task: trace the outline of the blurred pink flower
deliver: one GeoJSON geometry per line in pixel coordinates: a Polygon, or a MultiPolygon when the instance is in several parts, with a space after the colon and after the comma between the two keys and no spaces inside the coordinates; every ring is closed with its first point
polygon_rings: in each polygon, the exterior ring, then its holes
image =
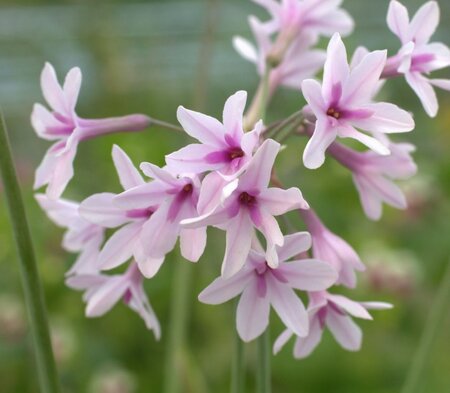
{"type": "Polygon", "coordinates": [[[182,227],[187,228],[199,228],[211,225],[216,225],[226,229],[226,249],[222,267],[223,278],[228,278],[237,273],[244,265],[251,247],[252,239],[256,228],[264,235],[267,245],[266,257],[270,267],[276,267],[278,263],[278,257],[275,251],[275,245],[282,246],[284,241],[280,228],[274,216],[280,215],[297,208],[309,208],[298,187],[285,190],[278,188],[268,188],[270,178],[273,165],[280,146],[277,142],[268,139],[258,150],[248,165],[245,172],[226,187],[223,192],[223,202],[213,211],[197,218],[182,221],[182,227]]]}
{"type": "Polygon", "coordinates": [[[80,253],[72,267],[67,273],[68,275],[76,273],[89,273],[98,271],[98,267],[97,261],[100,247],[104,239],[104,228],[85,219],[79,214],[79,204],[65,199],[52,199],[43,194],[36,194],[35,197],[40,206],[51,220],[57,225],[67,229],[64,235],[62,246],[65,250],[75,253],[80,253]]]}
{"type": "Polygon", "coordinates": [[[326,228],[320,220],[316,213],[311,209],[300,211],[312,238],[312,250],[314,258],[330,263],[334,267],[338,273],[338,278],[335,284],[341,284],[351,288],[356,287],[356,276],[355,271],[364,271],[365,267],[357,253],[349,244],[326,228]]]}
{"type": "Polygon", "coordinates": [[[408,143],[394,143],[389,140],[386,135],[376,134],[377,138],[381,140],[389,149],[391,154],[383,156],[370,151],[361,153],[336,143],[330,147],[330,154],[346,167],[352,171],[355,185],[359,193],[360,198],[365,214],[371,219],[376,220],[380,219],[382,212],[382,203],[384,202],[399,209],[404,209],[408,206],[403,191],[392,181],[398,179],[408,179],[416,173],[417,167],[410,154],[415,150],[414,146],[408,143]]]}
{"type": "Polygon", "coordinates": [[[281,0],[281,2],[274,0],[252,0],[256,3],[265,8],[273,19],[266,23],[266,29],[271,33],[278,31],[285,32],[292,37],[302,32],[312,33],[319,35],[331,36],[336,32],[340,32],[343,36],[351,33],[353,29],[354,23],[351,17],[346,11],[339,8],[343,0],[281,0]]]}
{"type": "MultiPolygon", "coordinates": [[[[357,351],[360,349],[362,340],[362,332],[358,325],[351,319],[353,317],[371,320],[372,318],[367,309],[377,309],[379,310],[392,308],[391,304],[380,302],[355,302],[341,295],[333,295],[325,291],[319,292],[310,292],[310,302],[308,308],[309,320],[310,326],[309,333],[305,338],[297,335],[294,348],[294,357],[300,359],[304,358],[310,355],[319,343],[321,339],[323,331],[326,325],[338,343],[345,349],[351,351],[357,351]]],[[[279,336],[274,345],[274,353],[278,353],[287,342],[295,333],[288,329],[279,336]]]]}
{"type": "Polygon", "coordinates": [[[404,74],[407,82],[420,99],[427,114],[432,117],[436,116],[438,109],[438,101],[432,85],[445,89],[450,91],[450,80],[438,79],[429,79],[425,76],[434,71],[450,66],[450,50],[446,45],[436,42],[429,42],[438,25],[440,16],[439,6],[436,1],[430,1],[424,4],[410,21],[407,9],[399,1],[391,0],[387,17],[387,23],[390,29],[400,40],[403,46],[396,55],[388,59],[383,75],[389,77],[404,74]]]}
{"type": "Polygon", "coordinates": [[[311,169],[315,169],[321,166],[325,159],[325,152],[330,145],[337,137],[350,138],[356,139],[378,153],[388,155],[390,150],[377,139],[359,131],[356,128],[366,131],[387,133],[411,131],[414,127],[414,122],[410,114],[394,105],[389,103],[372,103],[372,97],[378,89],[380,76],[386,61],[386,51],[376,51],[365,54],[357,64],[350,69],[347,60],[346,50],[339,34],[335,34],[330,41],[327,51],[327,59],[325,63],[322,87],[316,80],[305,80],[302,84],[302,90],[311,110],[316,117],[315,130],[304,151],[303,158],[305,166],[311,169]]]}
{"type": "MultiPolygon", "coordinates": [[[[293,89],[300,90],[302,81],[307,78],[313,77],[323,66],[326,55],[324,51],[319,49],[311,49],[317,42],[317,38],[313,35],[304,33],[295,37],[278,65],[271,69],[269,87],[270,94],[274,93],[278,86],[284,86],[293,89]]],[[[265,30],[263,25],[256,17],[250,17],[250,25],[257,44],[257,50],[250,42],[243,38],[238,36],[234,37],[233,44],[238,53],[247,60],[255,64],[259,75],[263,76],[266,70],[267,64],[267,57],[270,53],[274,45],[269,34],[265,30]]]]}
{"type": "Polygon", "coordinates": [[[138,114],[115,118],[97,119],[82,119],[74,112],[81,84],[82,77],[80,69],[76,67],[69,71],[62,87],[58,82],[54,68],[47,62],[41,74],[41,88],[45,99],[52,110],[50,111],[40,104],[35,104],[31,117],[31,122],[38,136],[47,140],[56,141],[49,149],[36,172],[34,188],[37,189],[47,184],[47,195],[51,198],[56,199],[62,194],[73,175],[73,161],[76,154],[78,142],[105,134],[123,131],[139,131],[145,129],[150,124],[150,120],[147,116],[138,114]]]}
{"type": "Polygon", "coordinates": [[[71,288],[84,291],[83,300],[87,303],[86,312],[86,317],[99,317],[106,313],[121,299],[144,320],[146,327],[154,332],[156,339],[160,338],[161,334],[159,322],[150,304],[142,286],[143,278],[136,263],[132,263],[125,273],[118,275],[107,276],[99,273],[85,274],[77,274],[66,279],[66,284],[71,288]]]}
{"type": "Polygon", "coordinates": [[[312,259],[295,260],[290,262],[284,262],[311,248],[311,237],[307,232],[291,234],[284,238],[284,245],[276,249],[280,263],[277,268],[272,268],[267,264],[263,250],[250,250],[246,266],[231,278],[227,279],[219,277],[199,294],[199,300],[204,303],[211,304],[221,304],[241,294],[237,310],[236,326],[242,341],[251,341],[264,332],[269,323],[270,306],[272,306],[285,325],[299,336],[306,336],[308,332],[308,318],[305,308],[294,290],[322,290],[327,288],[335,282],[337,276],[335,270],[327,263],[312,259]]]}

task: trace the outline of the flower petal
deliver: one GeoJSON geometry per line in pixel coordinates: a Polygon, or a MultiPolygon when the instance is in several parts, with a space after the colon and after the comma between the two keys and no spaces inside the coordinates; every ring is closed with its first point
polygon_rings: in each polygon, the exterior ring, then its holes
{"type": "Polygon", "coordinates": [[[404,45],[409,39],[409,20],[408,9],[399,2],[395,0],[391,0],[387,16],[387,22],[389,29],[399,38],[404,45]]]}
{"type": "Polygon", "coordinates": [[[410,39],[415,41],[418,44],[426,44],[436,30],[439,23],[440,13],[439,7],[437,1],[428,1],[418,10],[414,16],[411,21],[410,28],[410,39]]]}
{"type": "Polygon", "coordinates": [[[438,101],[436,95],[432,86],[431,85],[429,80],[418,72],[410,72],[405,74],[406,81],[415,92],[419,98],[427,114],[431,117],[435,117],[438,111],[438,101]]]}
{"type": "Polygon", "coordinates": [[[247,92],[243,91],[238,91],[227,99],[224,106],[223,115],[223,123],[225,130],[226,134],[231,135],[236,141],[240,141],[243,134],[243,116],[245,108],[247,97],[247,92]]]}
{"type": "Polygon", "coordinates": [[[64,95],[63,91],[57,79],[56,73],[52,65],[47,62],[41,74],[41,88],[45,99],[51,108],[57,112],[63,114],[67,114],[64,95]]]}
{"type": "Polygon", "coordinates": [[[308,334],[309,324],[308,315],[302,302],[292,289],[288,286],[279,282],[270,275],[266,275],[267,282],[270,295],[270,301],[274,309],[284,324],[298,336],[304,337],[308,334]]]}
{"type": "Polygon", "coordinates": [[[127,190],[134,187],[144,184],[144,181],[138,170],[136,168],[129,157],[118,145],[113,145],[112,155],[113,159],[116,170],[119,177],[119,180],[124,190],[127,190]]]}
{"type": "Polygon", "coordinates": [[[289,283],[289,285],[293,288],[306,291],[321,291],[327,289],[336,282],[338,275],[335,269],[330,264],[314,259],[304,259],[281,264],[279,268],[289,283]]]}
{"type": "Polygon", "coordinates": [[[289,211],[296,209],[308,209],[309,206],[303,197],[301,191],[297,188],[292,187],[292,188],[286,190],[278,188],[269,188],[265,190],[259,195],[258,200],[264,208],[271,214],[275,216],[281,215],[289,211]]]}
{"type": "Polygon", "coordinates": [[[316,126],[314,132],[306,146],[303,155],[303,164],[309,169],[317,169],[325,162],[325,153],[328,147],[333,143],[337,136],[337,131],[335,127],[330,127],[327,120],[318,119],[316,122],[316,126]]]}
{"type": "Polygon", "coordinates": [[[236,325],[239,335],[243,341],[248,342],[254,339],[263,333],[269,324],[270,305],[268,296],[260,297],[258,293],[256,280],[252,280],[242,294],[237,309],[237,314],[236,325]]]}
{"type": "Polygon", "coordinates": [[[313,317],[310,322],[310,329],[308,335],[305,337],[297,337],[294,347],[294,357],[297,359],[301,359],[305,358],[311,354],[320,342],[322,337],[323,329],[318,318],[313,317]]]}
{"type": "Polygon", "coordinates": [[[284,242],[283,246],[278,247],[278,254],[280,262],[286,261],[295,256],[297,256],[311,248],[312,241],[311,236],[308,232],[296,232],[298,233],[291,234],[284,237],[284,242]]]}
{"type": "Polygon", "coordinates": [[[345,349],[351,351],[358,351],[361,346],[362,336],[362,332],[358,325],[348,316],[340,314],[333,310],[328,308],[326,323],[337,342],[345,349]]]}
{"type": "Polygon", "coordinates": [[[107,228],[114,228],[122,225],[131,220],[126,216],[126,212],[120,209],[113,204],[113,200],[117,194],[109,193],[99,193],[87,198],[80,204],[79,211],[81,216],[88,221],[107,228]]]}
{"type": "Polygon", "coordinates": [[[177,111],[177,117],[184,130],[191,136],[204,144],[216,146],[220,148],[224,146],[224,133],[225,131],[223,125],[216,119],[198,112],[192,111],[180,106],[177,111]]]}

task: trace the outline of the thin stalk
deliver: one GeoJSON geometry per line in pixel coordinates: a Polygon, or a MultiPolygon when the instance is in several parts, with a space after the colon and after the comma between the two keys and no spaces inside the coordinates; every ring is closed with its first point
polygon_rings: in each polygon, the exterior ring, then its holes
{"type": "Polygon", "coordinates": [[[59,386],[54,358],[52,350],[48,323],[43,293],[40,281],[26,213],[15,169],[5,121],[0,112],[0,168],[13,232],[19,259],[21,277],[30,326],[33,338],[33,343],[39,378],[40,392],[45,393],[59,393],[59,386]]]}
{"type": "Polygon", "coordinates": [[[150,118],[150,125],[154,125],[171,130],[175,131],[184,132],[183,128],[181,127],[165,121],[153,118],[150,118]]]}
{"type": "Polygon", "coordinates": [[[426,370],[436,337],[443,326],[445,319],[448,315],[448,311],[450,300],[450,263],[449,261],[445,275],[440,285],[439,290],[434,301],[424,330],[420,340],[419,345],[415,354],[401,393],[412,393],[419,392],[421,386],[420,382],[424,380],[424,374],[426,370]]]}
{"type": "MultiPolygon", "coordinates": [[[[244,350],[244,344],[239,335],[236,328],[234,328],[235,336],[234,351],[232,363],[231,376],[231,386],[230,393],[244,393],[245,383],[245,373],[244,350]]],[[[237,307],[238,301],[236,301],[236,309],[237,307]]]]}
{"type": "Polygon", "coordinates": [[[257,340],[257,344],[258,348],[257,353],[257,367],[256,393],[271,393],[271,371],[270,358],[271,354],[270,345],[270,334],[268,328],[257,340]]]}
{"type": "Polygon", "coordinates": [[[268,128],[264,131],[264,136],[267,138],[273,138],[286,127],[290,124],[301,117],[302,111],[297,111],[285,119],[281,121],[274,127],[272,129],[268,128]]]}

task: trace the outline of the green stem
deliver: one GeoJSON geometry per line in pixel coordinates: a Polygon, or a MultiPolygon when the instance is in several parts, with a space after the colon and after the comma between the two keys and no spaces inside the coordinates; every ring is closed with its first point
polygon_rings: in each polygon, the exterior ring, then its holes
{"type": "Polygon", "coordinates": [[[258,351],[257,352],[257,367],[256,393],[271,393],[271,373],[270,358],[271,354],[270,345],[270,334],[268,328],[257,340],[258,351]]]}
{"type": "Polygon", "coordinates": [[[181,382],[183,374],[183,353],[185,345],[185,338],[187,325],[187,321],[192,272],[188,262],[184,261],[179,258],[175,267],[175,275],[173,280],[170,322],[168,333],[167,353],[165,369],[164,393],[177,393],[181,391],[181,382]]]}
{"type": "Polygon", "coordinates": [[[3,181],[6,198],[17,250],[19,257],[21,277],[33,341],[39,377],[40,389],[42,393],[59,393],[59,386],[54,358],[52,350],[43,292],[41,286],[27,218],[13,160],[5,121],[0,113],[0,169],[3,181]]]}
{"type": "MultiPolygon", "coordinates": [[[[231,378],[231,393],[243,393],[245,385],[245,373],[244,350],[244,344],[239,335],[236,328],[234,328],[235,334],[235,339],[233,359],[232,363],[231,378]]],[[[236,309],[237,307],[238,301],[236,301],[236,309]]]]}
{"type": "Polygon", "coordinates": [[[415,354],[401,393],[412,393],[419,392],[420,383],[424,378],[424,373],[426,369],[433,346],[436,337],[443,324],[448,313],[450,294],[450,261],[443,279],[433,304],[417,350],[415,354]]]}

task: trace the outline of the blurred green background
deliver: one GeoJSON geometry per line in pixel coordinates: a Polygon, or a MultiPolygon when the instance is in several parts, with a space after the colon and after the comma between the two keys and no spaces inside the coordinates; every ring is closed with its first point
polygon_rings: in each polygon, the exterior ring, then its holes
{"type": "MultiPolygon", "coordinates": [[[[43,102],[39,86],[39,76],[45,60],[53,63],[61,79],[71,66],[81,66],[84,78],[77,110],[82,117],[103,117],[139,112],[174,122],[177,105],[184,105],[220,117],[224,100],[239,88],[253,93],[258,80],[253,67],[234,53],[230,40],[235,33],[250,37],[247,21],[248,13],[264,16],[257,7],[247,0],[197,1],[24,1],[2,0],[0,7],[0,103],[7,119],[26,201],[46,297],[59,370],[65,392],[100,392],[104,393],[161,392],[162,388],[174,264],[181,263],[177,251],[170,256],[156,279],[146,282],[147,292],[163,326],[163,340],[157,343],[137,315],[122,305],[100,319],[85,319],[81,294],[64,287],[64,275],[74,258],[60,248],[62,232],[45,217],[32,197],[33,172],[49,144],[36,138],[28,120],[33,102],[43,102]],[[207,7],[214,16],[207,24],[207,7]]],[[[419,146],[415,157],[420,171],[414,179],[403,182],[411,207],[405,212],[386,208],[382,220],[376,224],[365,219],[349,173],[330,160],[317,172],[305,170],[300,160],[305,140],[292,138],[278,160],[281,177],[288,185],[298,185],[327,225],[353,245],[368,266],[357,290],[345,293],[358,300],[384,300],[396,304],[394,310],[374,313],[374,322],[358,321],[364,332],[363,350],[352,354],[341,349],[327,332],[313,356],[300,362],[291,357],[292,342],[272,360],[274,393],[362,392],[373,393],[398,393],[408,372],[449,258],[450,210],[450,95],[439,91],[440,111],[436,120],[427,119],[416,97],[401,79],[389,82],[382,91],[382,97],[416,113],[416,131],[401,137],[419,146]]],[[[198,293],[218,274],[223,251],[223,236],[217,231],[211,231],[207,251],[198,265],[189,265],[193,277],[187,311],[188,317],[187,347],[182,352],[183,392],[228,392],[234,323],[233,304],[211,307],[195,301],[198,293]]],[[[0,195],[0,393],[33,393],[38,391],[16,259],[2,191],[0,195]]],[[[172,132],[155,128],[142,133],[110,136],[81,144],[75,167],[77,172],[64,197],[80,200],[95,192],[120,190],[109,153],[114,142],[124,148],[136,163],[148,160],[162,165],[164,155],[182,146],[188,140],[172,132]]],[[[357,26],[353,35],[345,40],[350,52],[362,43],[370,49],[388,48],[392,55],[399,45],[384,23],[389,0],[346,0],[343,6],[354,16],[357,26]]],[[[420,391],[430,393],[450,393],[450,318],[448,313],[434,345],[420,391]]],[[[283,90],[275,95],[268,120],[283,118],[305,103],[298,92],[283,90]]],[[[450,1],[441,1],[442,23],[434,38],[450,45],[450,1]]],[[[254,343],[247,345],[248,391],[253,391],[254,343]]],[[[272,315],[272,339],[281,332],[281,323],[272,315]]],[[[406,6],[415,11],[422,0],[405,1],[406,6]]],[[[293,222],[299,230],[303,226],[294,215],[293,222]]],[[[448,70],[439,76],[450,77],[448,70]]]]}

